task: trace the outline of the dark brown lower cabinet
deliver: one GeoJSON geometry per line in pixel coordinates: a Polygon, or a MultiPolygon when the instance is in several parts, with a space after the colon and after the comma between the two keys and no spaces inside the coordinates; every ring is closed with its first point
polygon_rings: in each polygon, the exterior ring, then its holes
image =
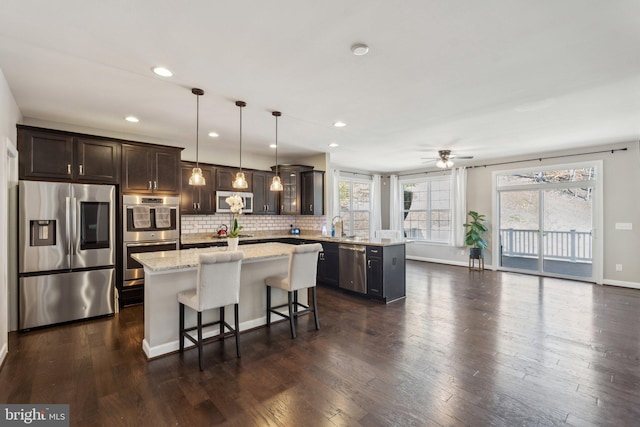
{"type": "Polygon", "coordinates": [[[323,250],[319,255],[317,277],[317,282],[329,286],[338,287],[339,283],[339,247],[338,243],[322,241],[323,250]]]}
{"type": "Polygon", "coordinates": [[[381,300],[384,302],[389,302],[406,296],[405,245],[382,246],[367,246],[367,283],[368,295],[372,298],[381,300]]]}

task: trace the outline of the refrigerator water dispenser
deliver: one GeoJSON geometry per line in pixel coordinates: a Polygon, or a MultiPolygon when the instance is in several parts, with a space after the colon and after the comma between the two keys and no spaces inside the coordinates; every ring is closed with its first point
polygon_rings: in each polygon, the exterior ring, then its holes
{"type": "Polygon", "coordinates": [[[56,234],[56,220],[30,220],[30,246],[55,246],[56,244],[55,238],[56,234]]]}

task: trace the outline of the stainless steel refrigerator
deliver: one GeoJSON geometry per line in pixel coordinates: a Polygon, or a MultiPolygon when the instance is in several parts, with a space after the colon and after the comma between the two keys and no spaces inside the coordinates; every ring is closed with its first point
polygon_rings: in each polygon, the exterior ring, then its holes
{"type": "Polygon", "coordinates": [[[19,181],[19,328],[23,330],[31,328],[114,313],[115,261],[116,257],[115,240],[115,187],[111,185],[96,185],[27,181],[19,181]]]}

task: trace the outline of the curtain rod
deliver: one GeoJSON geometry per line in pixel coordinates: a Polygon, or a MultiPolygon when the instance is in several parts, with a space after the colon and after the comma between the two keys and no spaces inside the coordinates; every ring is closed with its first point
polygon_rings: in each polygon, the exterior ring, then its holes
{"type": "Polygon", "coordinates": [[[373,176],[369,174],[353,172],[349,171],[339,170],[340,174],[346,173],[354,175],[359,175],[364,176],[369,178],[373,178],[373,176]]]}
{"type": "MultiPolygon", "coordinates": [[[[402,174],[397,174],[398,177],[406,176],[421,175],[426,175],[436,173],[442,173],[443,175],[448,174],[450,174],[450,169],[441,169],[437,170],[419,172],[415,172],[402,174]]],[[[387,176],[385,177],[391,177],[389,176],[391,175],[387,176]]]]}
{"type": "MultiPolygon", "coordinates": [[[[581,153],[562,155],[542,157],[535,158],[529,159],[495,163],[482,165],[470,166],[468,167],[469,169],[485,167],[502,165],[534,161],[538,160],[539,161],[550,159],[579,156],[584,155],[606,153],[612,153],[619,151],[626,151],[629,149],[625,146],[624,148],[612,149],[581,153]]],[[[438,173],[443,173],[450,169],[446,169],[442,170],[436,170],[420,172],[416,172],[403,174],[398,174],[397,177],[407,176],[427,174],[438,173]]]]}
{"type": "Polygon", "coordinates": [[[534,161],[538,160],[539,161],[551,159],[580,156],[592,154],[609,153],[613,154],[614,152],[621,151],[626,151],[629,149],[626,147],[624,148],[612,149],[581,153],[571,154],[552,156],[533,158],[532,159],[520,160],[511,161],[496,163],[481,165],[471,166],[468,168],[477,168],[510,164],[534,161]]]}

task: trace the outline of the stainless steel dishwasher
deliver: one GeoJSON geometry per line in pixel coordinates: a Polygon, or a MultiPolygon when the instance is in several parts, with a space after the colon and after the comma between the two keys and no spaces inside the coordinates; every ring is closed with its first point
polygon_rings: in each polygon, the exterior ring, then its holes
{"type": "Polygon", "coordinates": [[[339,244],[339,287],[345,289],[356,292],[365,294],[367,293],[366,266],[366,246],[358,245],[339,244]]]}

